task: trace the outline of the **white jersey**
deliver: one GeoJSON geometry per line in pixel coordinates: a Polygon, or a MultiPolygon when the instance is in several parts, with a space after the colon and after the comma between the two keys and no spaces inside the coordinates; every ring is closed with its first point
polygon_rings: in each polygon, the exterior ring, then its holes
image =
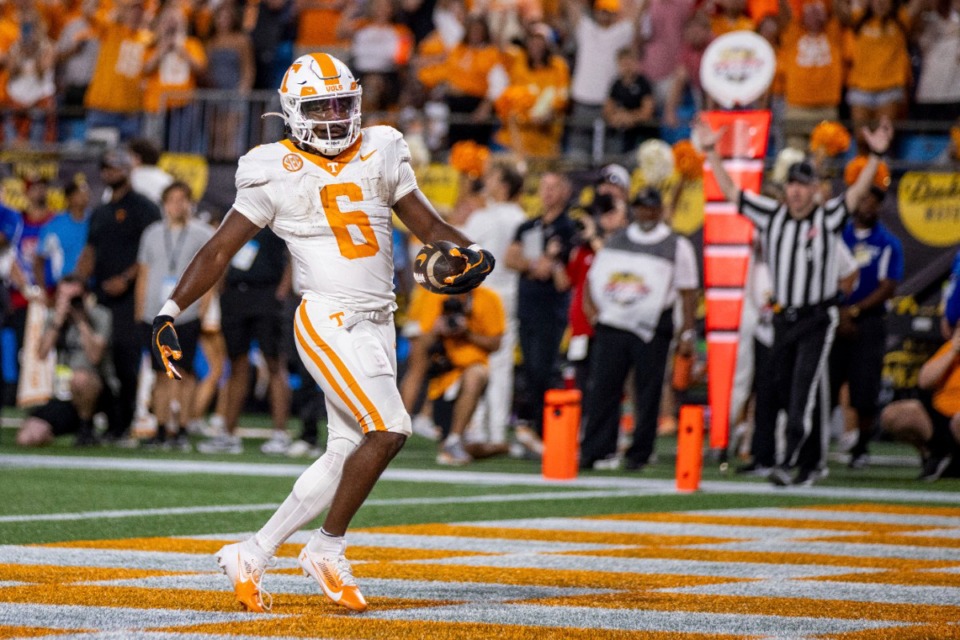
{"type": "Polygon", "coordinates": [[[288,140],[256,147],[241,158],[236,175],[237,196],[233,208],[261,228],[268,225],[287,244],[293,259],[294,277],[301,287],[305,299],[334,304],[345,309],[367,311],[395,308],[393,288],[392,223],[391,207],[401,198],[417,188],[408,148],[399,131],[387,126],[363,128],[360,138],[349,148],[334,158],[304,152],[288,140]]]}

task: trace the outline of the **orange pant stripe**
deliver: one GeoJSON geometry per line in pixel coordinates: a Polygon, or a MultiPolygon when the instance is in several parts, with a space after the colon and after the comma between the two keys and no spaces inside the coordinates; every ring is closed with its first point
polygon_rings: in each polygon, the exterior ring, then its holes
{"type": "Polygon", "coordinates": [[[327,366],[313,350],[302,335],[299,328],[296,323],[294,324],[295,336],[303,348],[320,371],[324,378],[328,381],[336,395],[342,399],[352,413],[365,434],[367,430],[363,423],[362,415],[340,385],[327,366]]]}
{"type": "Polygon", "coordinates": [[[347,367],[335,352],[320,336],[313,327],[305,310],[305,306],[301,305],[299,314],[302,322],[309,336],[333,364],[347,385],[354,393],[371,420],[375,430],[382,431],[386,430],[383,420],[375,406],[370,400],[347,367]]]}

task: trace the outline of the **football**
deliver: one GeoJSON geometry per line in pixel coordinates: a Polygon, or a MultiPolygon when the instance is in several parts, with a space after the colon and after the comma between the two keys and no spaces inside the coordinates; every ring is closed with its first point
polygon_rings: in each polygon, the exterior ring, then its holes
{"type": "Polygon", "coordinates": [[[445,240],[424,245],[415,257],[413,268],[414,280],[420,285],[429,291],[436,293],[444,293],[445,278],[458,275],[463,272],[466,265],[465,258],[451,255],[450,251],[457,246],[445,240]]]}

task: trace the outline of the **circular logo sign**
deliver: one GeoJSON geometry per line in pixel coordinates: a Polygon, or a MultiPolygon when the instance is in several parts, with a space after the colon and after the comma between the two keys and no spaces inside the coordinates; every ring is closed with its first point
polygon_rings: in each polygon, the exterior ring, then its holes
{"type": "Polygon", "coordinates": [[[770,86],[774,77],[776,62],[774,50],[764,38],[751,31],[735,31],[719,37],[710,44],[705,51],[701,62],[700,73],[701,83],[705,91],[724,108],[745,107],[762,96],[770,86]]]}
{"type": "Polygon", "coordinates": [[[936,247],[947,247],[960,243],[960,174],[949,173],[908,172],[900,180],[898,190],[899,215],[904,226],[913,237],[926,245],[936,247]]]}
{"type": "Polygon", "coordinates": [[[297,154],[290,153],[285,155],[282,161],[282,165],[287,171],[294,172],[299,171],[303,166],[303,159],[297,154]]]}

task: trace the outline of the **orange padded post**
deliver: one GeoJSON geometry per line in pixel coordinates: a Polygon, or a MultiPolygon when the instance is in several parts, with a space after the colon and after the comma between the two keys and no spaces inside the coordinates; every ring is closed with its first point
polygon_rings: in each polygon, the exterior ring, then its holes
{"type": "Polygon", "coordinates": [[[579,425],[581,417],[581,391],[577,389],[551,389],[546,392],[544,404],[542,474],[544,478],[554,480],[568,480],[577,478],[579,444],[578,437],[579,425]]]}
{"type": "Polygon", "coordinates": [[[676,487],[679,492],[692,492],[698,490],[701,477],[704,422],[704,410],[702,406],[685,405],[680,408],[679,416],[676,473],[676,487]]]}

